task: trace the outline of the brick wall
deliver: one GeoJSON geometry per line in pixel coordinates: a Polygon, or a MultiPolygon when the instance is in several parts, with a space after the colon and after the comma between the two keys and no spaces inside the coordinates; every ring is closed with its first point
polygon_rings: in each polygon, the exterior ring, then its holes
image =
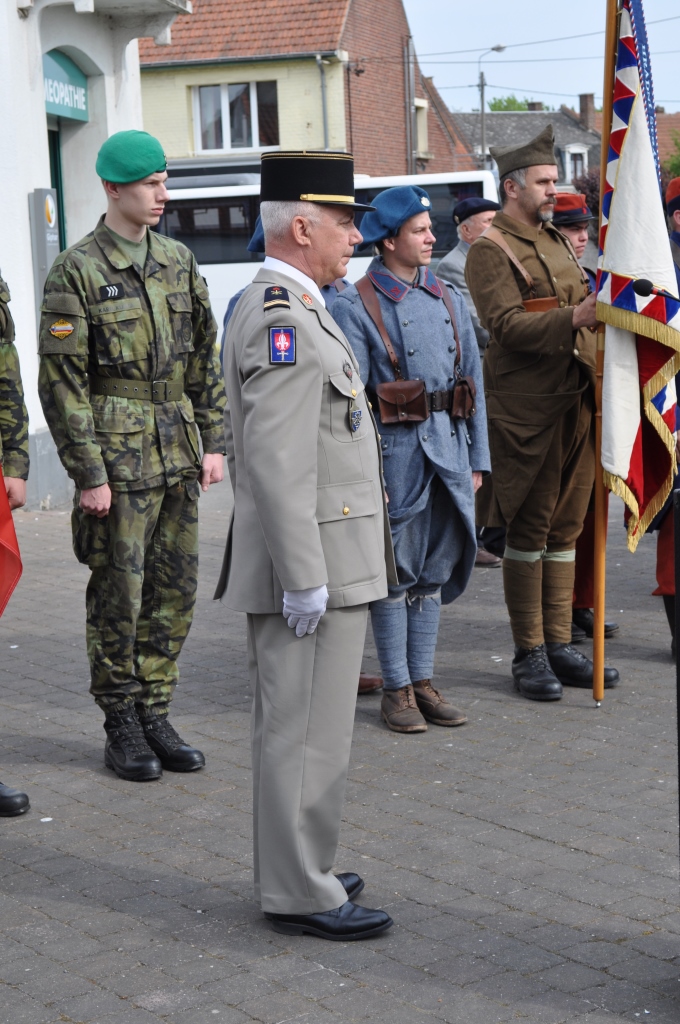
{"type": "MultiPolygon", "coordinates": [[[[345,75],[346,134],[348,147],[354,151],[356,172],[374,175],[408,174],[403,48],[410,32],[402,0],[382,0],[377,17],[375,0],[352,0],[342,37],[341,46],[349,53],[350,69],[345,75]],[[364,69],[360,75],[354,74],[357,69],[364,69]]],[[[453,142],[422,84],[420,70],[416,67],[416,96],[428,99],[428,149],[433,158],[419,164],[419,171],[428,173],[475,169],[477,165],[466,157],[463,146],[453,142]]]]}
{"type": "Polygon", "coordinates": [[[373,175],[407,174],[403,46],[410,32],[401,0],[382,0],[377,18],[375,0],[352,0],[340,45],[349,53],[350,69],[346,74],[345,102],[346,106],[347,144],[354,151],[356,172],[373,175]],[[355,75],[355,69],[363,69],[363,74],[355,75]]]}

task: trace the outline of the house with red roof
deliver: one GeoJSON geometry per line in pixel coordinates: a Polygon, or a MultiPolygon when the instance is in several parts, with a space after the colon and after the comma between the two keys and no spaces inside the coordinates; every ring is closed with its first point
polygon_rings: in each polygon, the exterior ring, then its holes
{"type": "Polygon", "coordinates": [[[356,172],[377,175],[474,170],[478,165],[457,134],[432,80],[421,77],[402,0],[381,0],[378,26],[375,0],[249,0],[248,4],[221,0],[194,0],[192,16],[178,16],[164,45],[150,38],[139,40],[144,126],[161,139],[169,158],[171,173],[185,177],[258,173],[261,152],[271,149],[323,149],[354,152],[356,172]]]}

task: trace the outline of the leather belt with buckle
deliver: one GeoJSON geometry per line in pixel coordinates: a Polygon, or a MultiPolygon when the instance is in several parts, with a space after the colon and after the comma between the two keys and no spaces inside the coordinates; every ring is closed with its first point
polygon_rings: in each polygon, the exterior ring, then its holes
{"type": "Polygon", "coordinates": [[[107,377],[103,377],[91,374],[89,378],[90,394],[149,401],[159,403],[181,400],[184,393],[184,377],[168,380],[146,381],[107,377]]]}
{"type": "Polygon", "coordinates": [[[444,411],[451,411],[453,391],[449,390],[441,390],[432,392],[427,394],[428,405],[431,412],[444,411]]]}

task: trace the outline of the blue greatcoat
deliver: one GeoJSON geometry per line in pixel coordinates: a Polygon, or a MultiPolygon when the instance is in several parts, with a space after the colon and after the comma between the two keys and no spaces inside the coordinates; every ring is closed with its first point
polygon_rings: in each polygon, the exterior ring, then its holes
{"type": "MultiPolygon", "coordinates": [[[[459,539],[462,553],[442,591],[442,603],[450,603],[464,591],[473,568],[476,554],[474,493],[470,471],[490,471],[484,392],[478,347],[471,319],[463,296],[449,284],[460,340],[462,374],[473,378],[477,387],[476,415],[466,423],[452,419],[447,411],[432,412],[423,423],[385,425],[380,422],[377,400],[371,397],[380,432],[391,528],[396,544],[400,530],[425,508],[439,477],[459,514],[465,536],[459,539]]],[[[452,389],[454,376],[455,343],[450,319],[435,275],[427,267],[420,267],[415,288],[388,272],[380,257],[374,258],[367,271],[375,285],[385,326],[406,379],[424,379],[427,392],[452,389]]],[[[354,285],[339,294],[330,312],[347,337],[359,362],[361,378],[372,397],[377,384],[395,380],[386,348],[354,285]]],[[[400,565],[400,578],[409,577],[409,566],[400,565]]]]}

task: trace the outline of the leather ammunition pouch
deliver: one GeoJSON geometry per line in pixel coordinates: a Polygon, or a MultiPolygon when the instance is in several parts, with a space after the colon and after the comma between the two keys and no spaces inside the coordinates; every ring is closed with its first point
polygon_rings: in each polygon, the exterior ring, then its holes
{"type": "Polygon", "coordinates": [[[452,418],[468,419],[475,414],[476,385],[470,376],[463,376],[460,367],[461,350],[454,309],[448,288],[442,281],[437,280],[452,323],[456,349],[456,356],[454,364],[454,385],[452,390],[444,391],[426,392],[424,380],[404,380],[399,363],[384,323],[375,289],[369,277],[365,276],[357,282],[356,286],[365,308],[379,332],[391,362],[395,380],[376,385],[381,422],[386,424],[422,422],[429,418],[430,412],[448,411],[452,418]]]}
{"type": "Polygon", "coordinates": [[[381,422],[387,424],[416,422],[423,422],[430,416],[430,410],[428,400],[428,395],[425,389],[425,382],[421,380],[407,380],[402,379],[378,384],[376,388],[381,422]]]}

